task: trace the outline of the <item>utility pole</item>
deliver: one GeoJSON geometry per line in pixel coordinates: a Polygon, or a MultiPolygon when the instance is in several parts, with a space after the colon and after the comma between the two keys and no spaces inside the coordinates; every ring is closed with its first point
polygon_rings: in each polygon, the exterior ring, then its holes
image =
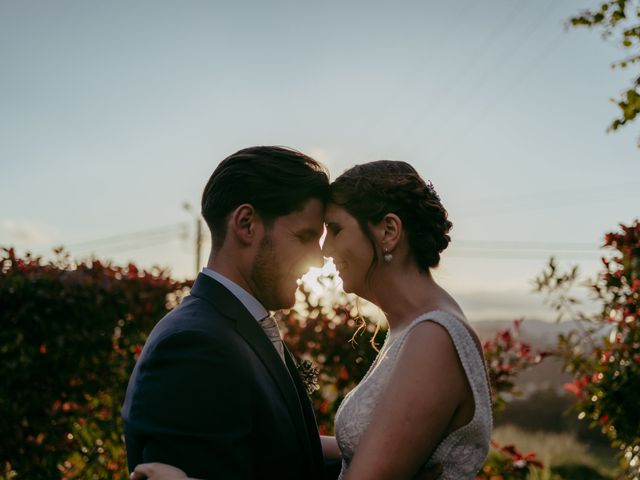
{"type": "Polygon", "coordinates": [[[200,216],[193,208],[190,203],[184,201],[183,205],[183,209],[188,212],[192,214],[195,220],[195,275],[196,277],[202,268],[201,261],[202,232],[202,221],[200,216]]]}

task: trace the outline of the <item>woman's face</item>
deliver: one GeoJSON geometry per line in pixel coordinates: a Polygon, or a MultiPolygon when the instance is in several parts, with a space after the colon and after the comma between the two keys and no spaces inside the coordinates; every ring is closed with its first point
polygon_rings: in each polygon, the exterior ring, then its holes
{"type": "Polygon", "coordinates": [[[362,296],[366,289],[366,276],[373,258],[373,249],[369,240],[365,235],[359,225],[357,220],[343,208],[331,203],[325,209],[325,221],[327,232],[323,246],[323,256],[332,257],[343,283],[343,287],[346,292],[353,293],[362,296]]]}

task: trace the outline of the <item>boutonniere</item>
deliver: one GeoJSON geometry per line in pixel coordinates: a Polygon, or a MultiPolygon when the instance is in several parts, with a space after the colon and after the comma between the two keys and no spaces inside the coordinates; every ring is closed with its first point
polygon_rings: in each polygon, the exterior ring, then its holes
{"type": "Polygon", "coordinates": [[[319,373],[319,368],[315,367],[311,361],[307,360],[302,360],[297,366],[297,368],[308,395],[310,395],[315,391],[319,390],[319,386],[317,380],[319,373]]]}

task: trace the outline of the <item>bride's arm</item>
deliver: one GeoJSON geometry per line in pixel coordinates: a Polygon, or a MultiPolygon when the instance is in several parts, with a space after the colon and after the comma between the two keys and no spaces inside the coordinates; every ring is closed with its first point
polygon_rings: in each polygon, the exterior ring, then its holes
{"type": "Polygon", "coordinates": [[[322,435],[320,436],[323,454],[325,460],[341,460],[342,458],[335,436],[326,436],[322,435]]]}
{"type": "Polygon", "coordinates": [[[467,394],[467,381],[453,342],[444,328],[432,322],[425,322],[415,327],[402,347],[388,383],[372,416],[373,420],[362,436],[346,474],[344,480],[394,480],[414,478],[440,442],[458,407],[467,394]]]}

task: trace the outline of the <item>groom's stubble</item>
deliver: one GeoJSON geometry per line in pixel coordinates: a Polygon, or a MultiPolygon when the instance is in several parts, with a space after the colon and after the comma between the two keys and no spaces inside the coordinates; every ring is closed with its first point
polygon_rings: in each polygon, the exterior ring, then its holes
{"type": "Polygon", "coordinates": [[[280,289],[282,288],[283,275],[278,266],[278,260],[271,236],[270,232],[266,232],[260,243],[250,274],[254,296],[260,301],[267,310],[274,311],[291,307],[291,305],[282,305],[285,303],[281,297],[280,289]]]}

